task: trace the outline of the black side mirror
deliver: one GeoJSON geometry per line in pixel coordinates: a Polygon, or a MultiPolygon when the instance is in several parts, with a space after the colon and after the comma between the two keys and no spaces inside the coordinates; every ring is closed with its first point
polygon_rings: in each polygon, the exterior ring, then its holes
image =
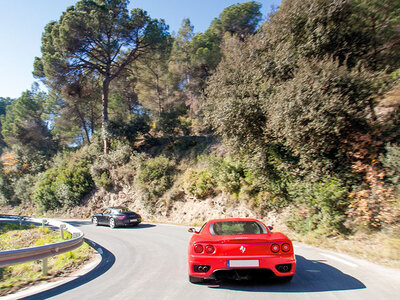
{"type": "Polygon", "coordinates": [[[189,228],[188,231],[188,232],[193,233],[200,233],[196,231],[195,228],[191,227],[193,228],[189,228]]]}

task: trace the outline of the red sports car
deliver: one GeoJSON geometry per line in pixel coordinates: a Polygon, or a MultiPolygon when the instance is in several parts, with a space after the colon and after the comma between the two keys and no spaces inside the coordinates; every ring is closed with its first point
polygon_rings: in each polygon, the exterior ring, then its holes
{"type": "Polygon", "coordinates": [[[268,277],[277,277],[284,281],[290,281],[295,273],[296,262],[292,243],[284,234],[277,232],[271,232],[272,228],[266,226],[261,222],[255,219],[231,218],[233,219],[217,219],[211,220],[204,224],[198,233],[193,227],[188,230],[194,233],[190,241],[188,251],[189,277],[189,281],[193,283],[200,283],[207,279],[221,280],[226,279],[258,279],[268,277]]]}

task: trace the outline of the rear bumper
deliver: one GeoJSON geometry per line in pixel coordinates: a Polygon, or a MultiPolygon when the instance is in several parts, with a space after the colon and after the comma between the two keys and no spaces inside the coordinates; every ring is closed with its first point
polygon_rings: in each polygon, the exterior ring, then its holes
{"type": "Polygon", "coordinates": [[[141,223],[141,219],[139,218],[138,217],[137,221],[130,222],[132,221],[130,219],[118,220],[120,219],[115,219],[115,224],[118,226],[133,226],[137,225],[141,223]]]}
{"type": "Polygon", "coordinates": [[[215,279],[215,272],[223,270],[256,269],[267,269],[272,271],[275,276],[279,277],[294,276],[296,267],[296,261],[293,253],[292,255],[278,255],[256,256],[242,256],[238,257],[230,256],[218,256],[218,257],[211,255],[189,255],[189,275],[191,276],[209,279],[215,279]],[[259,260],[259,267],[230,267],[228,263],[229,260],[259,260]],[[290,271],[286,272],[281,272],[275,267],[278,265],[291,265],[290,271]],[[200,265],[205,265],[210,267],[207,272],[195,272],[195,267],[200,265]]]}

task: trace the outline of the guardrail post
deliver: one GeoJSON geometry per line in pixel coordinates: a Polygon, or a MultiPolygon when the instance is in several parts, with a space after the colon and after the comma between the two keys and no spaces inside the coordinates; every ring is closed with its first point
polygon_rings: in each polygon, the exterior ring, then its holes
{"type": "Polygon", "coordinates": [[[46,258],[45,257],[42,261],[42,274],[45,276],[47,276],[48,266],[47,268],[48,259],[46,258]]]}
{"type": "Polygon", "coordinates": [[[42,232],[44,232],[45,226],[45,225],[47,222],[46,218],[45,220],[44,218],[42,221],[42,232]]]}
{"type": "Polygon", "coordinates": [[[61,239],[64,240],[64,229],[66,229],[66,225],[62,224],[61,226],[60,224],[60,229],[61,239]]]}

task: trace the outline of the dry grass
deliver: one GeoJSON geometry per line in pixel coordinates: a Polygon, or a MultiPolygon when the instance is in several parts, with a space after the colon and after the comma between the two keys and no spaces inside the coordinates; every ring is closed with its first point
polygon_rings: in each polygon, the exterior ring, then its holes
{"type": "MultiPolygon", "coordinates": [[[[72,251],[48,258],[48,275],[42,275],[42,264],[41,260],[0,268],[0,296],[2,296],[13,293],[21,288],[44,280],[48,280],[59,276],[65,273],[71,273],[81,266],[85,262],[91,258],[94,252],[86,243],[79,248],[72,251]]],[[[53,243],[62,241],[59,232],[55,232],[46,228],[42,231],[41,227],[37,228],[29,226],[20,226],[15,224],[3,223],[0,226],[0,251],[14,249],[29,247],[53,243]]],[[[70,233],[65,233],[66,238],[71,238],[70,233]]]]}
{"type": "Polygon", "coordinates": [[[303,236],[296,234],[291,235],[294,240],[313,245],[318,247],[336,251],[350,255],[375,263],[394,268],[400,268],[400,228],[397,228],[389,232],[364,233],[360,233],[350,236],[339,236],[332,238],[321,238],[321,236],[311,233],[303,236]]]}

